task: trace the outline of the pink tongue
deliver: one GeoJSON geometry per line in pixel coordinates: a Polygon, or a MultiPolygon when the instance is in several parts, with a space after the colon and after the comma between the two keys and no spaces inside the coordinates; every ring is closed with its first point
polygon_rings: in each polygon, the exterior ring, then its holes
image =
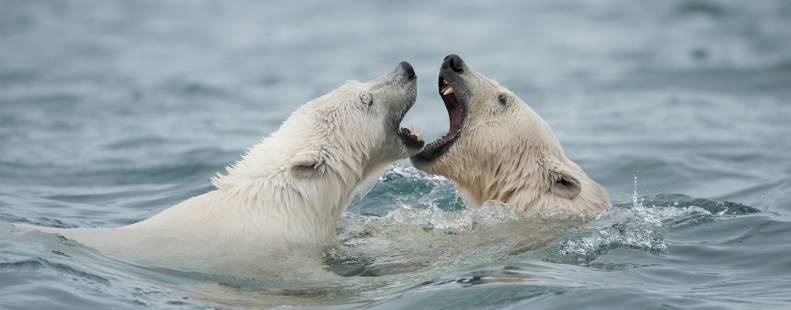
{"type": "Polygon", "coordinates": [[[450,116],[450,128],[448,133],[447,136],[451,136],[455,134],[459,129],[461,125],[462,117],[460,116],[462,116],[457,105],[454,105],[449,108],[451,108],[449,112],[450,116]]]}
{"type": "Polygon", "coordinates": [[[461,116],[458,112],[457,108],[454,107],[454,108],[451,112],[450,124],[451,130],[452,128],[454,132],[456,128],[457,129],[460,124],[461,120],[461,116]]]}

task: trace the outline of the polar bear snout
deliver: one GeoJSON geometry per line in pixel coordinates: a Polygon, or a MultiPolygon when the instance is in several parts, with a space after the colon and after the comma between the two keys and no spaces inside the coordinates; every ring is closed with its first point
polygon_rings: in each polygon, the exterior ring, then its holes
{"type": "Polygon", "coordinates": [[[422,169],[427,170],[448,151],[457,139],[461,136],[467,120],[467,116],[469,108],[470,90],[468,86],[470,75],[465,73],[468,69],[463,60],[458,55],[452,54],[445,57],[440,67],[440,73],[438,79],[438,92],[448,113],[449,127],[447,133],[440,138],[428,144],[418,153],[411,157],[412,164],[422,169]]]}
{"type": "Polygon", "coordinates": [[[464,62],[461,57],[455,54],[450,54],[444,58],[444,60],[441,66],[441,70],[450,70],[456,73],[464,73],[466,66],[464,62]]]}
{"type": "Polygon", "coordinates": [[[401,127],[400,124],[406,114],[415,103],[417,94],[416,88],[417,76],[414,69],[411,64],[405,61],[400,61],[391,72],[375,80],[368,82],[369,88],[379,100],[382,108],[388,110],[384,115],[384,120],[386,131],[393,134],[387,136],[385,144],[388,144],[391,151],[398,154],[398,158],[409,156],[420,150],[424,145],[423,134],[416,130],[414,126],[409,128],[401,127]]]}
{"type": "Polygon", "coordinates": [[[407,80],[407,81],[411,81],[416,79],[417,77],[415,72],[413,68],[409,63],[405,61],[401,61],[399,64],[399,68],[403,73],[407,80]]]}

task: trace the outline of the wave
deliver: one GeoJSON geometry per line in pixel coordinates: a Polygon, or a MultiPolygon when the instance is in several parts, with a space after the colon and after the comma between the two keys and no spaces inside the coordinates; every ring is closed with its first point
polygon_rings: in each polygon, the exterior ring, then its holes
{"type": "Polygon", "coordinates": [[[636,187],[631,201],[615,202],[614,207],[594,217],[550,217],[534,214],[521,214],[501,203],[487,202],[480,208],[464,209],[451,183],[443,178],[425,174],[411,167],[397,164],[380,179],[381,187],[374,186],[365,198],[370,202],[394,199],[399,202],[382,215],[372,215],[365,212],[366,205],[362,203],[355,205],[359,214],[347,214],[339,231],[340,244],[326,253],[330,269],[344,276],[380,276],[428,270],[455,265],[466,265],[503,259],[516,255],[552,262],[588,266],[600,256],[614,249],[623,248],[637,249],[653,255],[662,255],[667,252],[668,242],[664,237],[665,232],[711,223],[719,218],[755,214],[761,210],[740,203],[697,198],[682,194],[661,194],[650,196],[639,196],[636,187]]]}

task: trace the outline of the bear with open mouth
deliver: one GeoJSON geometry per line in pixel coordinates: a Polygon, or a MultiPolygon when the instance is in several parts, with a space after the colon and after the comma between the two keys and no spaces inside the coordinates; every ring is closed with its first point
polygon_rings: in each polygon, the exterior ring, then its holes
{"type": "Polygon", "coordinates": [[[418,152],[424,145],[421,135],[398,125],[416,100],[416,75],[410,63],[400,62],[394,70],[376,79],[366,82],[348,81],[338,88],[301,106],[273,133],[251,149],[223,175],[216,176],[212,181],[216,188],[209,192],[189,199],[140,222],[118,228],[83,228],[65,229],[31,226],[27,227],[62,235],[116,257],[149,266],[164,267],[178,270],[249,276],[283,272],[285,263],[293,259],[320,260],[322,248],[334,244],[336,236],[336,226],[356,187],[370,179],[375,179],[394,161],[406,158],[418,152]]]}
{"type": "Polygon", "coordinates": [[[441,66],[438,83],[439,93],[448,111],[450,126],[448,133],[439,139],[426,145],[424,149],[410,158],[415,167],[426,172],[447,177],[454,182],[469,206],[478,207],[484,202],[491,200],[503,202],[521,211],[529,211],[549,215],[594,214],[611,206],[607,192],[577,165],[566,157],[560,144],[547,123],[523,101],[509,90],[496,82],[473,70],[457,55],[446,56],[441,66]]]}

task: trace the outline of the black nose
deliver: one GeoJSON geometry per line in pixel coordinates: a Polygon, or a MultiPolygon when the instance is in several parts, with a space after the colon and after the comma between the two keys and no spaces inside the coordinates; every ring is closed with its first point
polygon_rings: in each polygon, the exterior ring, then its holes
{"type": "Polygon", "coordinates": [[[442,63],[442,68],[449,68],[455,72],[458,73],[463,73],[464,62],[461,58],[461,57],[455,54],[450,54],[444,58],[443,65],[442,63]]]}
{"type": "Polygon", "coordinates": [[[404,73],[407,78],[407,80],[412,80],[416,78],[416,74],[412,66],[408,62],[404,61],[403,61],[399,63],[399,64],[404,72],[404,73]]]}

